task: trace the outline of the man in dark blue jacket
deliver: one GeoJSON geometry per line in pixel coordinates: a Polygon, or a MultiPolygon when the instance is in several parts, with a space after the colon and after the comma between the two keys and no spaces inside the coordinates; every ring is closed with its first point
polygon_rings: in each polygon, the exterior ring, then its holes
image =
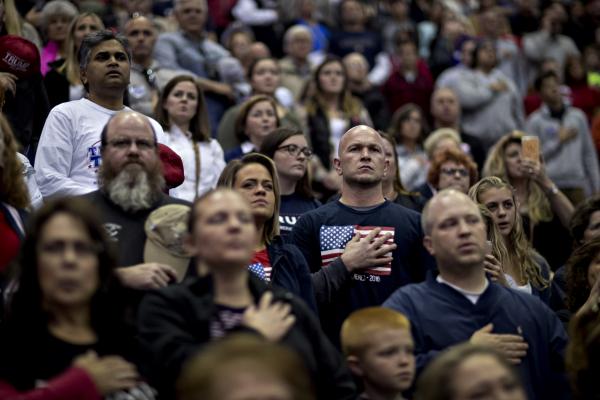
{"type": "Polygon", "coordinates": [[[341,198],[304,214],[295,225],[292,232],[292,241],[302,252],[311,269],[322,327],[332,341],[339,346],[339,334],[342,322],[352,311],[364,307],[379,305],[395,290],[402,285],[423,280],[427,268],[433,265],[433,261],[422,246],[422,233],[418,213],[388,201],[383,197],[382,180],[390,162],[384,155],[382,138],[374,129],[360,124],[346,132],[340,141],[338,158],[334,159],[334,166],[343,180],[341,198]]]}
{"type": "Polygon", "coordinates": [[[567,336],[561,323],[554,313],[535,296],[507,288],[491,282],[486,277],[483,265],[486,243],[486,228],[477,206],[465,195],[454,190],[444,190],[435,195],[425,207],[422,217],[425,247],[436,259],[439,272],[437,277],[431,275],[426,282],[399,288],[383,305],[403,313],[410,319],[416,348],[417,370],[421,371],[439,352],[453,345],[466,341],[495,348],[503,353],[512,363],[517,364],[530,400],[555,399],[569,399],[569,394],[563,368],[567,336]]]}

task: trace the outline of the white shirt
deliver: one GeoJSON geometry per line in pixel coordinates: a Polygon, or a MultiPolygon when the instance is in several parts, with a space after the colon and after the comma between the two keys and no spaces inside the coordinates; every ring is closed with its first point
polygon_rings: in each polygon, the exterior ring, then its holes
{"type": "MultiPolygon", "coordinates": [[[[43,196],[47,197],[55,195],[68,196],[82,195],[97,190],[98,186],[97,172],[101,163],[100,146],[101,131],[112,115],[120,112],[105,108],[85,98],[78,100],[62,103],[53,108],[49,114],[42,131],[35,159],[36,180],[43,196]]],[[[165,135],[161,126],[154,120],[149,118],[157,137],[158,142],[164,143],[165,135]]],[[[132,110],[125,106],[121,111],[132,110]]]]}
{"type": "Polygon", "coordinates": [[[464,295],[472,304],[476,304],[480,297],[485,291],[488,288],[489,284],[488,280],[486,278],[484,289],[479,292],[475,292],[467,291],[461,288],[446,281],[439,275],[436,278],[437,282],[445,284],[464,295]]]}
{"type": "Polygon", "coordinates": [[[508,286],[512,289],[518,290],[528,294],[532,294],[532,287],[530,283],[528,282],[524,285],[518,285],[514,278],[508,274],[505,273],[504,275],[506,279],[508,286]]]}
{"type": "Polygon", "coordinates": [[[196,144],[199,148],[200,160],[200,171],[199,182],[196,182],[196,164],[195,155],[190,136],[180,130],[177,126],[173,125],[170,130],[166,132],[166,139],[164,143],[180,156],[183,162],[185,179],[181,185],[168,191],[170,196],[182,199],[189,201],[193,201],[196,195],[196,185],[198,188],[198,196],[215,187],[219,177],[225,166],[224,155],[223,151],[219,143],[214,139],[204,142],[200,142],[196,144]]]}

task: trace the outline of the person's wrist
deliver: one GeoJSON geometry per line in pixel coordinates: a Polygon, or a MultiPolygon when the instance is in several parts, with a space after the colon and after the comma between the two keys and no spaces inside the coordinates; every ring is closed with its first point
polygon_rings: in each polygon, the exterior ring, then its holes
{"type": "Polygon", "coordinates": [[[551,181],[543,187],[546,189],[544,189],[547,196],[550,197],[557,195],[559,191],[558,187],[552,182],[551,181]]]}

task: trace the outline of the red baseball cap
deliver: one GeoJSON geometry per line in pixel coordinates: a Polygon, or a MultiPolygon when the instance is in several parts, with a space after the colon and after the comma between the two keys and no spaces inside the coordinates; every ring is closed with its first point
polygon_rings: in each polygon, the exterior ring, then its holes
{"type": "Polygon", "coordinates": [[[184,182],[184,169],[182,160],[180,156],[167,146],[159,143],[159,154],[163,169],[163,175],[165,179],[167,194],[169,189],[172,189],[180,185],[184,182]]]}
{"type": "Polygon", "coordinates": [[[0,37],[0,71],[14,74],[19,78],[26,78],[35,73],[39,73],[40,69],[40,55],[36,46],[28,40],[16,35],[5,35],[0,37]]]}

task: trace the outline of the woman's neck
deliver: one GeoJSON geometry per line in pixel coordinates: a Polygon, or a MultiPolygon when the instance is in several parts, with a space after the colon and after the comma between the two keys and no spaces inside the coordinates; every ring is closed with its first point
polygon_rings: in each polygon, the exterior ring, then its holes
{"type": "Polygon", "coordinates": [[[255,137],[250,137],[249,135],[249,140],[252,144],[256,150],[257,152],[260,148],[262,144],[262,139],[259,139],[255,137]]]}
{"type": "Polygon", "coordinates": [[[52,335],[67,342],[75,344],[87,344],[95,342],[97,339],[96,335],[91,325],[91,314],[89,306],[67,308],[60,307],[60,310],[51,311],[52,317],[49,322],[48,328],[52,335]]]}
{"type": "Polygon", "coordinates": [[[294,193],[296,189],[297,181],[286,178],[280,175],[279,177],[280,195],[290,195],[294,193]]]}
{"type": "Polygon", "coordinates": [[[264,221],[259,221],[255,220],[255,223],[257,231],[257,242],[255,245],[255,251],[258,251],[264,249],[266,244],[265,245],[263,237],[264,227],[264,221]]]}
{"type": "Polygon", "coordinates": [[[516,196],[520,206],[525,207],[527,202],[528,190],[528,180],[525,178],[513,178],[510,182],[515,189],[516,196]]]}
{"type": "Polygon", "coordinates": [[[415,140],[404,138],[402,142],[402,144],[406,150],[410,153],[414,153],[416,151],[417,147],[417,141],[415,140]]]}
{"type": "Polygon", "coordinates": [[[238,308],[250,306],[253,302],[253,298],[248,285],[248,271],[244,268],[232,268],[226,269],[220,268],[213,271],[212,277],[214,286],[214,302],[218,304],[238,308]]]}
{"type": "Polygon", "coordinates": [[[190,131],[189,122],[179,121],[173,121],[173,125],[177,126],[179,130],[185,134],[186,134],[190,131]]]}
{"type": "Polygon", "coordinates": [[[322,97],[326,106],[328,111],[333,112],[340,110],[339,109],[339,94],[327,93],[322,93],[322,97]]]}

